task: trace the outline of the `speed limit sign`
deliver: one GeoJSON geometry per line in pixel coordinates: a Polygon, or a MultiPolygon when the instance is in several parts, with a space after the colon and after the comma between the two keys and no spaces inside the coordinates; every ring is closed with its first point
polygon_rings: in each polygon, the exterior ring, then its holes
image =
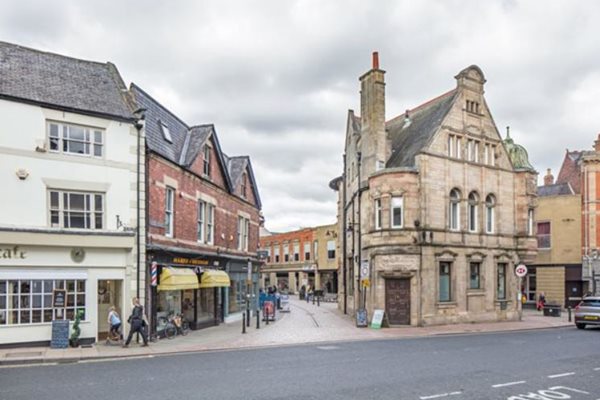
{"type": "Polygon", "coordinates": [[[525,264],[518,264],[515,269],[515,274],[519,277],[521,278],[527,275],[528,270],[525,264]]]}

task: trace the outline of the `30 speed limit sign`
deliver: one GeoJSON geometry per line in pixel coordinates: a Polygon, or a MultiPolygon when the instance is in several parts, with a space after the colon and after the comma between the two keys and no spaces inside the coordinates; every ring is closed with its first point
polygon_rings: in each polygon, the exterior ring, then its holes
{"type": "Polygon", "coordinates": [[[525,277],[528,271],[527,267],[523,264],[520,264],[516,266],[515,270],[515,274],[520,278],[525,277]]]}

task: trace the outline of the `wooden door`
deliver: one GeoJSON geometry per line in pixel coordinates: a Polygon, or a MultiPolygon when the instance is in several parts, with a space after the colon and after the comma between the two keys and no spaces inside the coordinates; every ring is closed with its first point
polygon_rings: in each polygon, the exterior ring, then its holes
{"type": "Polygon", "coordinates": [[[410,325],[410,279],[386,279],[386,312],[390,325],[410,325]]]}

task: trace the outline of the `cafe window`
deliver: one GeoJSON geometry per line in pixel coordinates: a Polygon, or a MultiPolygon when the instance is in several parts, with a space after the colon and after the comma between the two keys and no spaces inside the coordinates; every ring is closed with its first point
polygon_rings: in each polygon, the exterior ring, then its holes
{"type": "Polygon", "coordinates": [[[0,280],[0,325],[21,325],[41,323],[49,323],[54,319],[65,319],[74,320],[77,311],[82,313],[82,321],[86,318],[85,302],[86,292],[86,280],[0,280]],[[53,289],[66,289],[66,308],[60,316],[52,305],[53,289]]]}
{"type": "Polygon", "coordinates": [[[104,225],[104,194],[98,193],[73,192],[54,190],[50,190],[49,194],[50,196],[50,225],[53,227],[68,228],[91,229],[103,229],[104,225]]]}

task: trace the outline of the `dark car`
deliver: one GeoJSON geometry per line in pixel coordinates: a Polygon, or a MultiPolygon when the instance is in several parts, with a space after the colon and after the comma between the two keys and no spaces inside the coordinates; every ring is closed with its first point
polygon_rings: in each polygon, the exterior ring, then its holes
{"type": "Polygon", "coordinates": [[[593,325],[600,326],[600,297],[585,297],[581,303],[575,308],[575,321],[576,327],[580,329],[584,329],[588,325],[593,325]]]}

